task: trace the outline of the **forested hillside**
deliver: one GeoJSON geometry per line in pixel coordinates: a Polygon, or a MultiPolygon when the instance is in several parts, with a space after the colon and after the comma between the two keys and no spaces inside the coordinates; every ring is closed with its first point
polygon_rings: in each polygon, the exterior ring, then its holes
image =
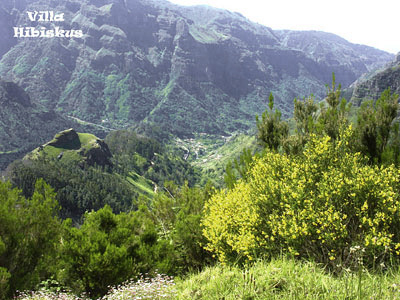
{"type": "Polygon", "coordinates": [[[115,131],[109,134],[104,141],[90,134],[78,133],[71,129],[57,134],[53,140],[39,147],[21,159],[14,162],[7,168],[6,177],[17,187],[21,189],[24,196],[30,198],[34,192],[35,182],[39,179],[44,179],[57,193],[56,198],[61,207],[60,215],[63,219],[68,217],[79,223],[86,211],[98,210],[107,204],[116,212],[136,210],[140,201],[150,202],[157,192],[163,191],[166,182],[174,182],[181,185],[186,183],[192,186],[200,182],[199,171],[181,158],[179,153],[172,149],[168,149],[155,140],[139,135],[132,131],[115,131]]]}
{"type": "Polygon", "coordinates": [[[55,133],[71,126],[73,123],[64,118],[52,111],[48,111],[41,106],[33,103],[27,93],[20,87],[13,83],[0,80],[0,103],[1,107],[0,114],[0,138],[2,142],[0,144],[0,169],[5,169],[9,163],[17,158],[21,157],[26,153],[32,150],[40,144],[45,142],[49,135],[54,135],[55,133]]]}

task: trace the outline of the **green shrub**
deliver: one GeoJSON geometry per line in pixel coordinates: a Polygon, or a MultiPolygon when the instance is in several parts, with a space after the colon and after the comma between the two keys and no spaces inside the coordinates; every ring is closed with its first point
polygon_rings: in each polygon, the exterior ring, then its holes
{"type": "Polygon", "coordinates": [[[22,196],[19,190],[11,188],[11,184],[0,182],[0,299],[7,299],[17,290],[29,289],[34,287],[38,283],[50,275],[54,269],[54,263],[57,244],[60,239],[60,221],[57,216],[59,207],[56,201],[54,191],[41,178],[35,183],[33,195],[28,199],[22,196]]]}
{"type": "Polygon", "coordinates": [[[0,267],[0,299],[5,299],[8,293],[9,288],[9,284],[8,282],[11,276],[11,275],[6,268],[4,268],[0,267]]]}
{"type": "Polygon", "coordinates": [[[160,233],[160,238],[173,246],[172,264],[174,265],[174,273],[180,275],[184,274],[190,270],[200,270],[206,265],[210,264],[212,260],[209,252],[205,251],[202,246],[206,241],[202,233],[201,219],[203,214],[204,203],[210,198],[214,188],[209,184],[202,188],[198,187],[189,188],[187,181],[181,188],[170,182],[167,182],[165,187],[163,187],[164,192],[159,191],[151,202],[150,210],[154,223],[158,226],[160,233]]]}
{"type": "Polygon", "coordinates": [[[172,250],[171,246],[159,240],[156,229],[145,207],[140,207],[138,211],[127,213],[114,214],[108,205],[96,212],[85,213],[85,222],[80,228],[72,227],[70,219],[64,222],[63,238],[60,249],[60,261],[58,279],[63,285],[70,287],[76,293],[88,292],[91,297],[98,297],[107,293],[110,285],[117,285],[144,272],[153,273],[157,269],[163,272],[170,272],[169,256],[172,250]]]}
{"type": "Polygon", "coordinates": [[[362,254],[363,262],[370,264],[386,261],[392,255],[398,256],[400,252],[400,226],[399,203],[400,172],[393,165],[385,167],[367,165],[367,160],[358,153],[352,153],[348,148],[354,131],[350,128],[342,132],[337,140],[332,141],[330,137],[320,137],[312,136],[301,156],[290,156],[282,154],[268,153],[255,161],[246,181],[240,180],[232,190],[223,190],[213,196],[206,206],[206,213],[203,220],[204,234],[208,240],[207,249],[213,252],[223,262],[238,260],[250,260],[262,256],[272,256],[284,251],[296,256],[309,258],[334,266],[353,266],[356,262],[355,245],[365,250],[362,254]]]}

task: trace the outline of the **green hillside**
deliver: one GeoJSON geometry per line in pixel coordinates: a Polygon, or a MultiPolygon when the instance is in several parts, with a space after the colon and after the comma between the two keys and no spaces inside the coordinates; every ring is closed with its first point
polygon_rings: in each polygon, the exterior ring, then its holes
{"type": "Polygon", "coordinates": [[[239,159],[245,149],[253,153],[256,151],[257,147],[254,134],[246,133],[237,133],[230,136],[222,136],[202,134],[195,135],[194,138],[186,139],[177,138],[174,143],[182,152],[182,156],[193,165],[201,169],[203,180],[211,180],[217,185],[223,185],[225,169],[228,163],[239,159]]]}
{"type": "Polygon", "coordinates": [[[7,176],[15,185],[22,189],[23,194],[27,197],[32,196],[36,180],[42,178],[54,188],[57,193],[57,198],[62,208],[61,214],[63,218],[70,217],[79,223],[86,210],[98,210],[108,203],[115,212],[127,211],[138,208],[140,201],[149,202],[156,194],[157,190],[162,190],[165,183],[170,181],[181,185],[187,182],[192,186],[199,181],[199,171],[181,158],[180,154],[150,138],[136,134],[134,131],[117,131],[111,132],[104,141],[89,133],[78,133],[73,128],[57,133],[52,140],[35,149],[25,156],[23,160],[16,161],[10,165],[7,176]]]}

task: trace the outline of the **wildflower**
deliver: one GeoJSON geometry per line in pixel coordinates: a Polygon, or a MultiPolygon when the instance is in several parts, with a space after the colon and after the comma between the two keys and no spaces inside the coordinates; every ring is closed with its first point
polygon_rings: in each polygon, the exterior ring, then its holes
{"type": "Polygon", "coordinates": [[[104,296],[101,300],[109,300],[116,299],[125,300],[154,299],[173,299],[176,292],[174,288],[174,282],[173,278],[166,275],[161,274],[157,274],[154,278],[149,278],[147,273],[146,275],[141,277],[137,282],[130,280],[115,288],[112,288],[108,294],[104,296]]]}

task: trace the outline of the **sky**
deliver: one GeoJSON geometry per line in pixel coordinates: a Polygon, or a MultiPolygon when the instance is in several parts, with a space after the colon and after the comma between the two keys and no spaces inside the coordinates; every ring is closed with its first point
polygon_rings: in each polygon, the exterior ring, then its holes
{"type": "Polygon", "coordinates": [[[308,30],[315,30],[333,33],[338,35],[353,43],[368,45],[395,54],[400,52],[400,0],[334,0],[330,1],[322,0],[244,0],[237,1],[233,0],[168,0],[171,2],[182,5],[195,5],[204,4],[240,13],[250,20],[275,29],[308,30]]]}

